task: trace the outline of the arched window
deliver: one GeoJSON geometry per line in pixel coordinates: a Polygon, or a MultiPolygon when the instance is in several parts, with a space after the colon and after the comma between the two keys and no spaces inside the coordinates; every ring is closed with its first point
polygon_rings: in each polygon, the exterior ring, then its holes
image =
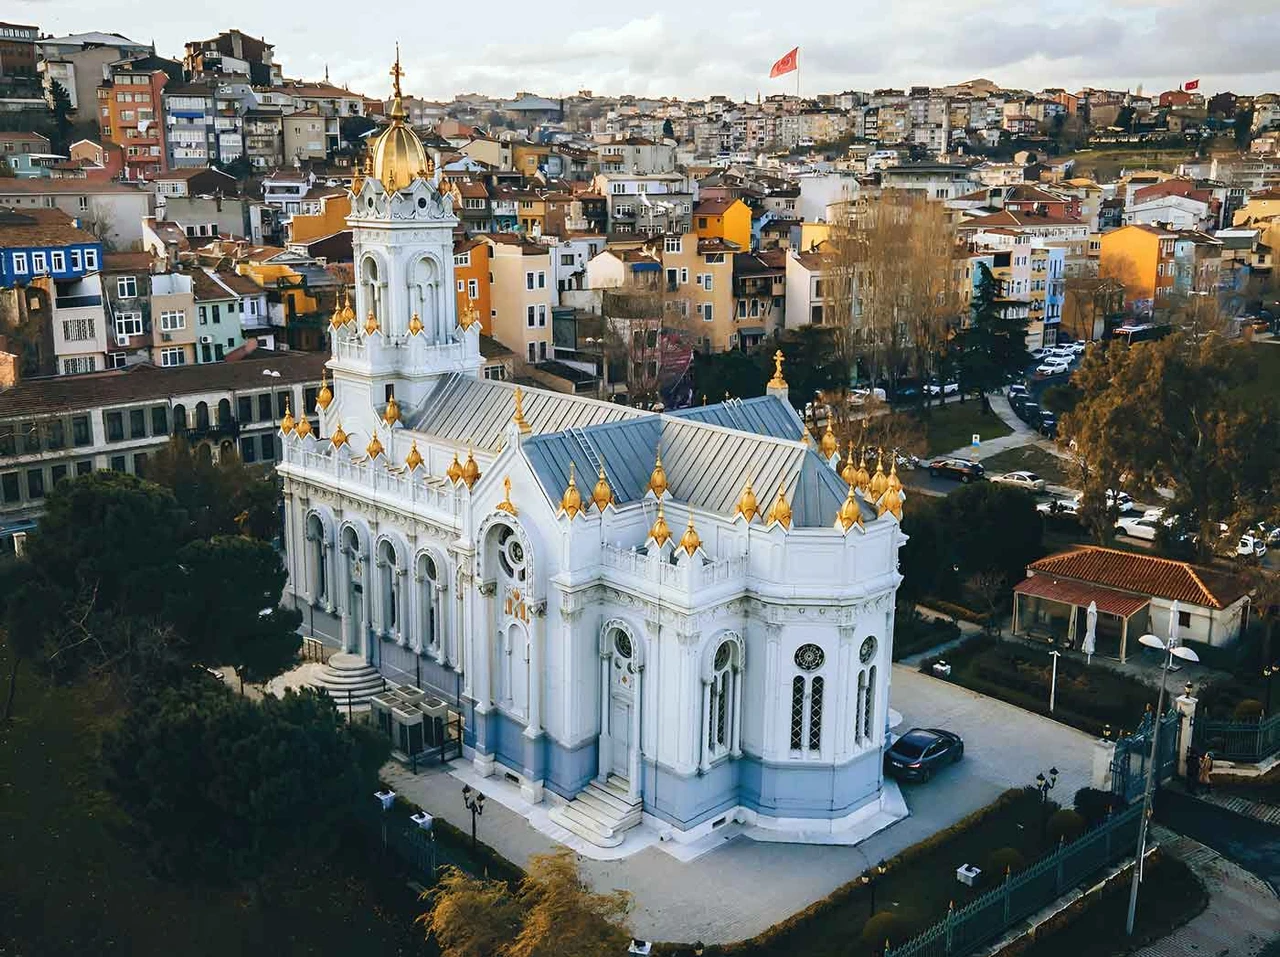
{"type": "Polygon", "coordinates": [[[307,518],[306,535],[312,585],[313,600],[319,602],[327,600],[328,596],[327,570],[325,564],[325,533],[323,523],[318,515],[312,514],[307,518]]]}
{"type": "Polygon", "coordinates": [[[876,666],[872,664],[878,647],[876,638],[868,635],[860,645],[859,652],[860,667],[857,683],[857,693],[853,709],[855,726],[855,743],[864,744],[872,742],[875,738],[875,706],[876,666]]]}
{"type": "Polygon", "coordinates": [[[399,602],[396,552],[391,542],[384,540],[379,544],[377,560],[382,617],[382,631],[385,636],[393,636],[399,629],[399,602]]]}
{"type": "Polygon", "coordinates": [[[202,430],[208,430],[210,423],[208,406],[206,402],[202,401],[196,405],[196,428],[202,430]]]}
{"type": "Polygon", "coordinates": [[[439,625],[440,619],[440,599],[438,569],[434,559],[428,554],[419,555],[416,580],[419,585],[419,605],[421,616],[421,633],[417,647],[419,651],[427,650],[434,652],[439,652],[441,640],[439,625]]]}
{"type": "Polygon", "coordinates": [[[181,431],[185,431],[188,427],[187,412],[184,404],[179,403],[174,405],[173,410],[173,433],[176,434],[181,431]]]}
{"type": "Polygon", "coordinates": [[[821,746],[821,731],[823,700],[824,680],[821,676],[815,676],[811,683],[810,698],[808,740],[808,749],[815,752],[819,751],[821,746]]]}
{"type": "Polygon", "coordinates": [[[863,725],[864,735],[868,740],[875,737],[875,699],[877,668],[873,665],[868,672],[868,679],[864,703],[863,725]]]}
{"type": "Polygon", "coordinates": [[[823,675],[811,673],[820,671],[825,662],[825,652],[817,644],[807,643],[799,647],[794,656],[794,665],[803,673],[793,676],[792,687],[790,745],[792,752],[817,754],[821,748],[822,719],[825,685],[823,675]]]}
{"type": "Polygon", "coordinates": [[[521,583],[525,581],[527,573],[527,557],[523,544],[513,529],[504,526],[498,536],[498,559],[503,571],[510,580],[521,583]]]}
{"type": "Polygon", "coordinates": [[[804,741],[805,700],[806,680],[798,675],[793,678],[792,686],[791,709],[790,744],[791,750],[798,751],[802,749],[804,741]]]}
{"type": "Polygon", "coordinates": [[[704,699],[703,703],[705,752],[703,764],[704,768],[714,759],[728,753],[738,754],[739,746],[742,667],[740,646],[734,640],[726,639],[717,646],[710,663],[710,677],[704,677],[704,699]]]}
{"type": "Polygon", "coordinates": [[[223,398],[218,402],[217,411],[217,424],[221,427],[229,426],[231,422],[231,406],[230,402],[227,398],[223,398]]]}

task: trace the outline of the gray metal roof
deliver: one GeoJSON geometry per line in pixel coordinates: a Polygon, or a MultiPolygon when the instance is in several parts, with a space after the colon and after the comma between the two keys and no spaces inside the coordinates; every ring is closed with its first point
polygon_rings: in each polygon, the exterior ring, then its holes
{"type": "MultiPolygon", "coordinates": [[[[468,445],[495,453],[503,446],[503,434],[514,413],[514,385],[506,382],[473,378],[464,374],[452,373],[444,377],[419,408],[411,411],[405,419],[409,429],[447,440],[461,446],[468,445]]],[[[524,416],[534,433],[552,433],[626,419],[652,417],[652,413],[597,400],[537,389],[525,389],[524,394],[524,416]]]]}
{"type": "Polygon", "coordinates": [[[671,417],[713,424],[728,428],[793,440],[800,440],[804,433],[803,423],[790,404],[774,396],[769,395],[745,399],[731,399],[713,405],[697,406],[671,412],[671,417]]]}

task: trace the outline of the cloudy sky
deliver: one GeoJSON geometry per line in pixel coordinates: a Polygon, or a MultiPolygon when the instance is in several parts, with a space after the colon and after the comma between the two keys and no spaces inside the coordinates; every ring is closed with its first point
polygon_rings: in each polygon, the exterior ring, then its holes
{"type": "Polygon", "coordinates": [[[119,32],[139,41],[154,41],[160,54],[180,56],[184,42],[234,27],[268,38],[288,76],[319,77],[328,64],[331,79],[371,95],[386,95],[394,40],[402,42],[407,92],[442,99],[466,90],[504,96],[523,89],[558,97],[585,88],[598,93],[697,96],[721,93],[740,98],[794,89],[794,78],[769,80],[769,65],[799,44],[802,92],[812,93],[916,84],[941,85],[981,76],[1013,87],[1080,86],[1162,90],[1199,77],[1202,91],[1268,92],[1280,90],[1280,1],[1264,0],[1033,0],[998,6],[984,0],[816,0],[798,6],[777,1],[754,9],[708,0],[653,0],[645,5],[573,4],[534,13],[526,2],[491,0],[483,4],[364,4],[350,0],[269,3],[232,0],[202,4],[168,4],[151,0],[7,0],[5,17],[57,35],[95,30],[119,32]]]}

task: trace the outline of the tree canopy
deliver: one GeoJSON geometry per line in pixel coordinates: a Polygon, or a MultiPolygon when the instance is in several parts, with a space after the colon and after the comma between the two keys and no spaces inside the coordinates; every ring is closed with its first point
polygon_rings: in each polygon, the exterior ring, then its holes
{"type": "Polygon", "coordinates": [[[216,463],[196,455],[184,438],[176,436],[148,463],[147,479],[170,490],[185,513],[184,536],[196,538],[243,533],[268,541],[280,533],[280,522],[277,506],[277,493],[274,478],[246,465],[235,455],[216,463]]]}
{"type": "Polygon", "coordinates": [[[970,322],[959,332],[954,342],[955,358],[958,367],[961,392],[983,394],[997,390],[1013,375],[1021,374],[1030,361],[1025,345],[1028,320],[1012,314],[1001,305],[999,284],[986,264],[978,263],[979,278],[972,301],[970,322]]]}

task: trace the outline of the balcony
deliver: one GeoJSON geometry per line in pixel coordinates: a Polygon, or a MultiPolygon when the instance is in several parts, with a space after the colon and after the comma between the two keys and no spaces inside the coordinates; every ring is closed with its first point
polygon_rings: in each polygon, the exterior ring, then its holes
{"type": "Polygon", "coordinates": [[[102,295],[75,295],[59,296],[55,298],[55,307],[58,309],[66,309],[98,306],[102,305],[102,295]]]}
{"type": "Polygon", "coordinates": [[[240,435],[241,427],[238,419],[232,418],[227,421],[199,423],[185,430],[186,437],[190,443],[203,438],[236,438],[240,435]]]}

